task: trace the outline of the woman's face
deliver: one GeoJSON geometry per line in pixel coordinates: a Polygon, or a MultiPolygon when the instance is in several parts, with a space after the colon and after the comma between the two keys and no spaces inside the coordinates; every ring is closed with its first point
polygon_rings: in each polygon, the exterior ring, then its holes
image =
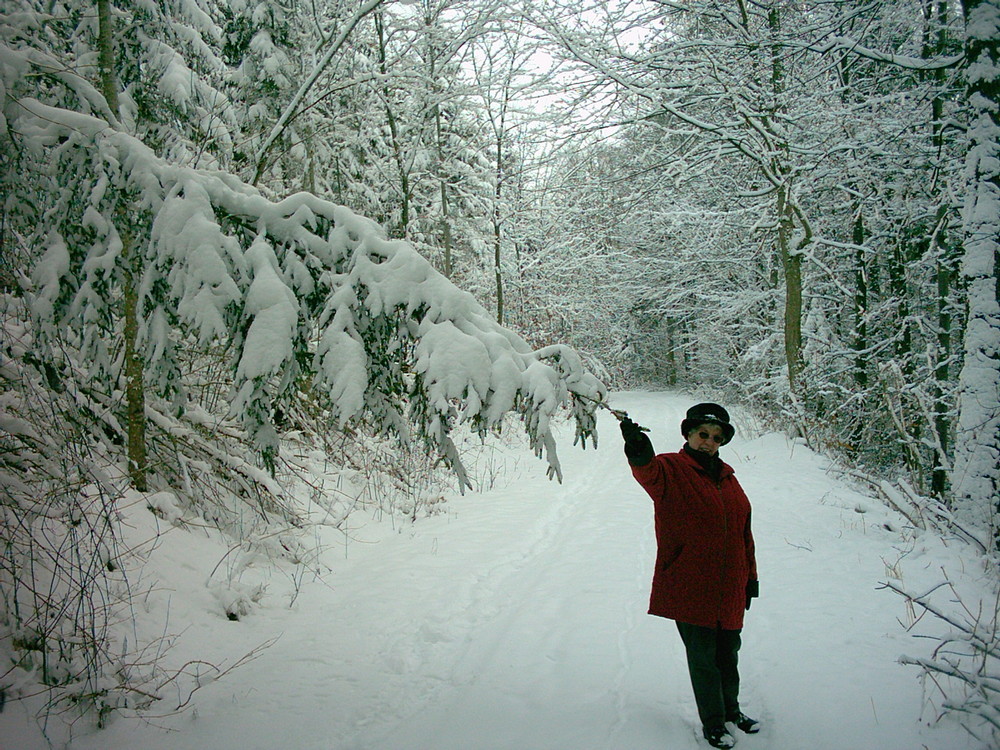
{"type": "Polygon", "coordinates": [[[693,449],[707,454],[713,456],[717,454],[719,449],[725,438],[722,428],[715,424],[708,423],[700,425],[688,433],[687,440],[689,446],[693,449]]]}

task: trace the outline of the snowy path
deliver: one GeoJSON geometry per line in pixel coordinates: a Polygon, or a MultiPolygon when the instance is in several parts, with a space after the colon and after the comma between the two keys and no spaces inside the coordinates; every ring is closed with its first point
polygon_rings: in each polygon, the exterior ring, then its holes
{"type": "MultiPolygon", "coordinates": [[[[335,569],[325,583],[306,584],[291,611],[283,605],[279,581],[262,609],[239,624],[208,617],[193,608],[187,638],[202,638],[229,659],[280,633],[280,639],[255,660],[196,693],[197,710],[158,722],[172,731],[120,722],[100,734],[76,739],[73,749],[204,750],[692,750],[708,746],[701,740],[680,644],[673,622],[645,615],[654,549],[651,503],[629,475],[613,418],[602,415],[599,451],[560,447],[566,479],[562,486],[545,480],[543,466],[525,453],[518,461],[519,478],[503,489],[451,500],[448,511],[397,531],[361,529],[374,543],[355,542],[326,561],[335,569]]],[[[959,727],[946,722],[932,728],[920,723],[922,692],[913,669],[895,663],[900,654],[926,648],[898,627],[906,612],[900,599],[876,588],[898,556],[899,536],[880,525],[895,519],[876,503],[826,475],[822,459],[774,434],[748,440],[739,435],[724,451],[752,500],[762,594],[748,615],[743,646],[744,708],[766,725],[761,735],[739,737],[738,747],[750,750],[957,750],[976,747],[959,727]]],[[[667,394],[620,394],[612,402],[651,428],[656,450],[676,450],[681,444],[677,426],[690,400],[667,394]]],[[[933,540],[908,554],[906,571],[934,571],[941,555],[933,540]]]]}

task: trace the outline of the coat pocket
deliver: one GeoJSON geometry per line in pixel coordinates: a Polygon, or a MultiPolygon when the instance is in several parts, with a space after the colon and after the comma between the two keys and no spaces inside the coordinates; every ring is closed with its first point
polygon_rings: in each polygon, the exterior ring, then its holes
{"type": "Polygon", "coordinates": [[[664,560],[660,567],[660,571],[666,571],[678,560],[682,553],[684,548],[682,544],[671,550],[669,555],[664,560]]]}

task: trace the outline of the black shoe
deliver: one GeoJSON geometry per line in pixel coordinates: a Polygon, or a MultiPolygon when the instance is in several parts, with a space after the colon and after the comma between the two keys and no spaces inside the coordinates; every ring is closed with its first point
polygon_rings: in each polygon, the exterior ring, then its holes
{"type": "Polygon", "coordinates": [[[715,728],[703,728],[703,735],[710,745],[715,748],[733,748],[735,745],[735,739],[724,726],[715,728]]]}
{"type": "Polygon", "coordinates": [[[747,716],[741,712],[728,718],[727,722],[735,725],[741,731],[748,734],[754,734],[760,732],[760,722],[747,716]]]}

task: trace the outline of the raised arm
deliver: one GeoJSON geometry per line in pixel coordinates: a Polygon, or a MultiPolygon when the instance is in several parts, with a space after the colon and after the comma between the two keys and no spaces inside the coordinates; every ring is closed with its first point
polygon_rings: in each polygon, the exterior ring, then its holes
{"type": "Polygon", "coordinates": [[[630,465],[634,477],[647,492],[654,502],[659,502],[664,495],[666,488],[666,479],[663,462],[655,459],[654,449],[644,428],[626,417],[621,422],[620,426],[623,438],[625,442],[624,451],[630,465]]]}

